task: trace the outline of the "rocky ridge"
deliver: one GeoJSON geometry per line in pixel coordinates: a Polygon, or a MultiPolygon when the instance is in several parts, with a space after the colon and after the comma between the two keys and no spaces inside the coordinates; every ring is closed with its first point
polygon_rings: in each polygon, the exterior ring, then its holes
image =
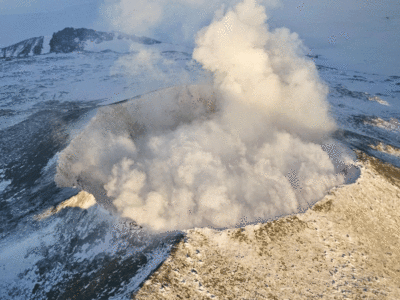
{"type": "Polygon", "coordinates": [[[118,32],[105,32],[93,30],[94,29],[80,28],[76,29],[71,27],[67,27],[60,31],[53,33],[53,34],[47,45],[44,36],[36,37],[28,39],[4,48],[0,48],[0,58],[24,57],[49,53],[70,53],[76,51],[84,51],[90,42],[91,43],[99,44],[104,42],[117,41],[123,40],[127,42],[148,45],[160,44],[160,41],[146,37],[140,37],[133,35],[129,35],[118,32]],[[45,48],[49,49],[46,52],[45,48]]]}
{"type": "Polygon", "coordinates": [[[145,282],[140,290],[134,295],[132,299],[400,299],[400,253],[399,249],[400,233],[399,225],[400,219],[399,201],[400,197],[400,170],[364,154],[360,154],[361,168],[361,176],[356,183],[335,189],[321,201],[305,212],[281,218],[264,224],[250,225],[242,228],[219,231],[206,228],[189,230],[185,239],[178,244],[172,254],[154,274],[145,282]]]}

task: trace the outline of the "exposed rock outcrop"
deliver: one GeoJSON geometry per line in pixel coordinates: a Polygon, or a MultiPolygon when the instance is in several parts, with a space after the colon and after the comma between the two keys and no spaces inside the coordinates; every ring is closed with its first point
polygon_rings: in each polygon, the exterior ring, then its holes
{"type": "Polygon", "coordinates": [[[50,41],[42,36],[28,39],[4,48],[0,48],[0,58],[24,57],[28,56],[44,54],[43,49],[47,48],[46,53],[67,53],[86,50],[89,43],[99,44],[104,42],[119,41],[123,40],[129,43],[136,43],[148,45],[158,44],[162,43],[160,41],[146,37],[140,37],[117,32],[102,32],[91,29],[81,28],[76,29],[71,27],[68,27],[53,34],[50,41]]]}
{"type": "Polygon", "coordinates": [[[0,58],[17,57],[25,57],[29,55],[38,55],[42,53],[44,37],[40,36],[41,37],[36,37],[28,39],[7,47],[3,48],[0,49],[0,58]]]}
{"type": "Polygon", "coordinates": [[[161,42],[150,38],[144,37],[138,37],[134,35],[127,35],[122,33],[114,32],[103,32],[90,29],[82,28],[76,29],[68,27],[64,29],[53,34],[52,38],[50,42],[50,52],[61,53],[69,53],[75,51],[80,51],[85,50],[86,42],[93,42],[97,44],[107,41],[117,40],[125,39],[134,42],[149,45],[161,43],[161,42]]]}

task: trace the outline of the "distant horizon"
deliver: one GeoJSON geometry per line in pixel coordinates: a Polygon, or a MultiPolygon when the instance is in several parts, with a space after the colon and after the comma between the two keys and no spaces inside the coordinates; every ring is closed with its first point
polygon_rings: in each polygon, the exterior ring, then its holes
{"type": "MultiPolygon", "coordinates": [[[[97,32],[110,33],[115,33],[119,34],[122,33],[122,32],[114,30],[101,30],[93,28],[87,27],[77,27],[67,26],[63,28],[55,31],[50,35],[46,35],[48,36],[47,37],[53,36],[54,34],[64,30],[68,28],[72,28],[72,29],[76,30],[80,29],[93,30],[97,32]]],[[[15,43],[13,43],[9,45],[0,47],[0,49],[1,49],[13,46],[16,44],[29,40],[33,38],[46,37],[46,36],[42,35],[38,35],[36,36],[32,36],[19,41],[15,43]]],[[[144,37],[146,36],[142,36],[133,34],[127,34],[129,36],[144,37]]]]}
{"type": "MultiPolygon", "coordinates": [[[[334,2],[323,1],[315,3],[310,0],[305,0],[301,7],[295,0],[285,0],[282,6],[271,10],[267,10],[269,29],[285,27],[299,34],[300,38],[308,48],[311,55],[319,54],[326,57],[331,63],[344,70],[351,69],[394,75],[400,67],[400,62],[398,58],[398,49],[400,45],[400,35],[397,29],[400,25],[400,3],[395,0],[385,0],[379,3],[374,3],[363,0],[357,2],[341,0],[334,2]]],[[[11,3],[16,6],[15,2],[8,0],[1,0],[2,4],[2,13],[0,19],[0,48],[4,48],[33,37],[50,36],[54,33],[67,27],[91,29],[108,32],[113,31],[112,24],[105,19],[101,10],[104,0],[87,0],[82,4],[78,4],[76,0],[56,7],[57,2],[52,1],[48,8],[44,8],[49,0],[35,0],[36,12],[18,14],[18,9],[3,9],[3,3],[11,3]],[[43,11],[38,13],[39,7],[43,7],[43,11]]],[[[191,25],[191,18],[196,10],[192,10],[178,16],[169,11],[164,21],[144,33],[127,26],[116,31],[127,31],[138,36],[144,36],[168,43],[180,44],[186,46],[193,47],[197,31],[210,23],[212,16],[207,16],[191,25]]],[[[116,0],[108,3],[119,3],[116,0]]]]}
{"type": "Polygon", "coordinates": [[[62,11],[71,7],[75,6],[79,6],[83,5],[88,4],[102,3],[103,0],[71,0],[67,2],[54,0],[32,0],[28,3],[24,4],[19,3],[14,0],[0,0],[1,5],[2,3],[2,8],[0,11],[0,16],[7,15],[33,14],[38,13],[48,13],[53,12],[62,11]],[[33,5],[31,4],[33,1],[33,5]]]}
{"type": "Polygon", "coordinates": [[[50,36],[55,32],[59,31],[67,27],[80,28],[85,28],[97,30],[107,31],[106,27],[98,22],[98,3],[92,1],[84,4],[77,4],[64,7],[59,10],[55,10],[47,12],[16,13],[8,14],[0,14],[0,26],[1,30],[0,39],[0,48],[7,47],[30,38],[42,36],[50,36]],[[15,26],[16,23],[20,26],[15,26]]]}

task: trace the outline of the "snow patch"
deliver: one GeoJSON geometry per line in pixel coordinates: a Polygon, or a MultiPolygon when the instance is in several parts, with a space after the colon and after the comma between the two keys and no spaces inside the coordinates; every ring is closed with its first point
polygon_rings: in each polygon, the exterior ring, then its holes
{"type": "Polygon", "coordinates": [[[47,163],[45,167],[43,167],[42,172],[41,170],[42,174],[43,174],[48,172],[52,167],[56,166],[56,164],[58,160],[59,156],[59,152],[57,152],[47,163]]]}
{"type": "Polygon", "coordinates": [[[88,209],[96,204],[96,200],[95,200],[94,196],[84,191],[81,191],[81,192],[65,201],[64,201],[56,207],[52,207],[48,209],[42,213],[35,216],[36,221],[37,220],[42,220],[51,216],[57,213],[63,209],[69,207],[78,207],[82,209],[88,209]]]}
{"type": "Polygon", "coordinates": [[[370,145],[371,148],[378,151],[388,154],[393,155],[399,157],[400,157],[400,149],[397,148],[390,145],[387,145],[383,143],[379,143],[377,146],[373,145],[370,145]]]}
{"type": "Polygon", "coordinates": [[[383,100],[379,97],[378,96],[374,96],[372,97],[368,97],[369,102],[370,101],[373,101],[378,102],[378,103],[386,106],[390,106],[390,105],[387,101],[383,100]]]}
{"type": "Polygon", "coordinates": [[[2,193],[12,182],[12,180],[8,180],[4,179],[5,175],[4,174],[4,169],[0,169],[0,193],[2,193]]]}
{"type": "Polygon", "coordinates": [[[45,36],[43,42],[43,48],[41,54],[46,54],[50,53],[50,43],[52,36],[45,36]]]}
{"type": "Polygon", "coordinates": [[[365,124],[367,124],[379,127],[380,128],[390,131],[400,132],[400,121],[394,118],[392,118],[388,121],[385,120],[381,118],[377,117],[367,121],[364,121],[365,124]]]}
{"type": "Polygon", "coordinates": [[[0,181],[0,193],[1,193],[13,182],[10,180],[2,180],[4,181],[0,181]]]}
{"type": "Polygon", "coordinates": [[[94,41],[90,41],[90,40],[86,41],[84,47],[85,51],[99,52],[107,50],[109,50],[121,53],[125,53],[130,51],[130,47],[134,42],[128,39],[117,39],[115,36],[114,39],[110,41],[105,41],[98,43],[94,41]]]}

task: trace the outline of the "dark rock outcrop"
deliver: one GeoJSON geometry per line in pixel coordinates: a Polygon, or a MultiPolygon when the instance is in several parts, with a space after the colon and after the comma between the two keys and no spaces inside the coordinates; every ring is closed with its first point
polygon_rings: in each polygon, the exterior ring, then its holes
{"type": "Polygon", "coordinates": [[[69,53],[75,51],[81,51],[85,49],[86,42],[89,41],[98,44],[105,41],[111,41],[117,39],[126,39],[135,42],[148,45],[157,44],[162,42],[150,38],[144,37],[138,37],[134,35],[128,35],[120,33],[114,32],[111,33],[98,31],[90,29],[82,28],[76,29],[68,27],[64,29],[53,34],[52,38],[50,42],[50,52],[61,53],[69,53]]]}
{"type": "Polygon", "coordinates": [[[80,51],[84,50],[85,42],[89,40],[98,43],[105,41],[109,41],[113,40],[113,33],[98,32],[94,30],[82,28],[76,29],[68,27],[64,29],[53,34],[52,38],[50,41],[50,52],[61,53],[69,53],[75,51],[80,51]]]}
{"type": "MultiPolygon", "coordinates": [[[[117,32],[104,32],[83,28],[76,29],[74,28],[68,27],[53,34],[49,44],[51,53],[68,53],[76,51],[84,51],[88,41],[98,44],[107,41],[118,40],[122,39],[142,44],[149,45],[162,43],[160,41],[146,37],[140,37],[133,35],[129,35],[117,32]]],[[[23,57],[30,55],[38,55],[43,54],[44,40],[44,36],[31,38],[4,48],[0,48],[0,58],[23,57]]]]}
{"type": "Polygon", "coordinates": [[[0,49],[0,58],[19,57],[25,57],[31,54],[32,55],[37,55],[41,54],[43,48],[43,44],[44,38],[43,36],[39,37],[36,37],[28,39],[7,47],[3,48],[0,49]]]}

